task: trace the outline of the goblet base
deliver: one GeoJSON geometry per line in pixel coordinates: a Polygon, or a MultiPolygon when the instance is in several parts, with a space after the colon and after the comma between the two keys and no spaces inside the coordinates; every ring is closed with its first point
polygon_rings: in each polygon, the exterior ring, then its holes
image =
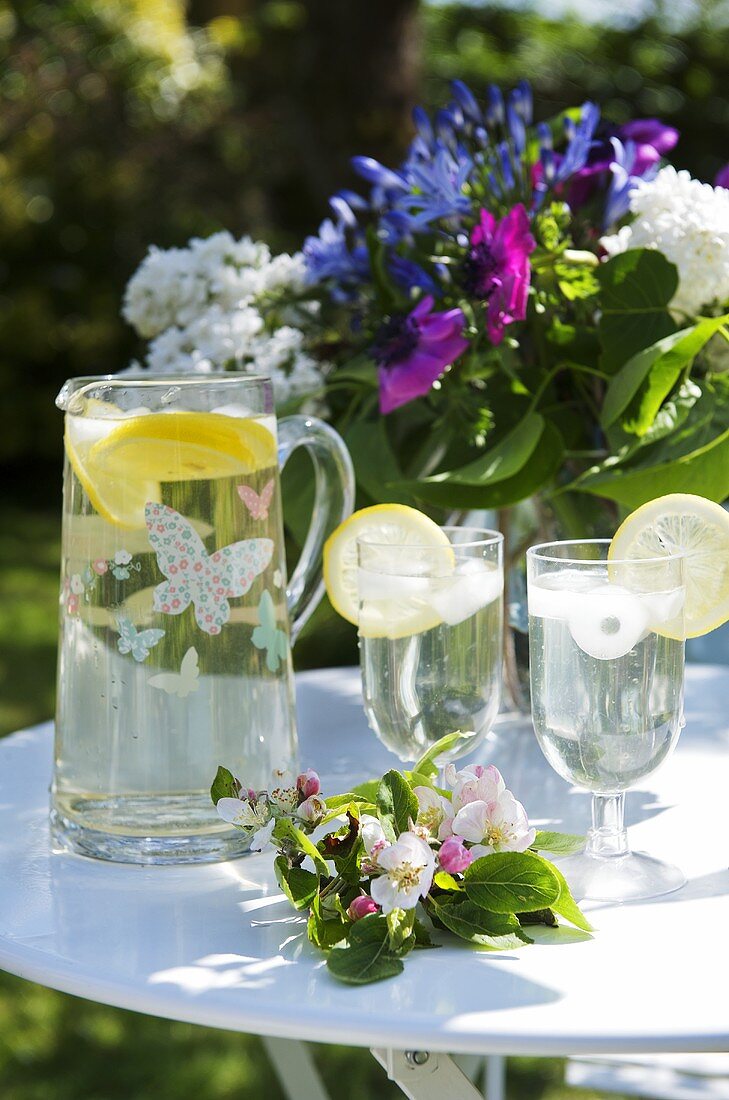
{"type": "Polygon", "coordinates": [[[554,861],[565,877],[575,898],[605,901],[622,902],[645,900],[661,896],[680,889],[687,881],[682,871],[677,867],[640,852],[628,852],[622,855],[604,858],[583,852],[554,861]]]}

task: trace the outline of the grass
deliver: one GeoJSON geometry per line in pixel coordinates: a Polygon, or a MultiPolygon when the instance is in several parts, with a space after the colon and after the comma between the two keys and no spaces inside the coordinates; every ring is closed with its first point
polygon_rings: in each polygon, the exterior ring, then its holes
{"type": "MultiPolygon", "coordinates": [[[[283,1098],[260,1041],[255,1037],[157,1019],[84,1001],[0,973],[0,1095],[3,1100],[245,1100],[262,1094],[272,1100],[283,1098]]],[[[12,507],[2,510],[0,528],[0,735],[48,718],[53,711],[60,529],[57,516],[12,507]]],[[[403,1096],[366,1051],[338,1046],[320,1046],[312,1049],[333,1100],[392,1100],[403,1096]]],[[[562,1060],[509,1059],[508,1100],[593,1100],[598,1094],[564,1088],[562,1060]]],[[[311,664],[315,645],[311,644],[304,663],[311,664]]]]}

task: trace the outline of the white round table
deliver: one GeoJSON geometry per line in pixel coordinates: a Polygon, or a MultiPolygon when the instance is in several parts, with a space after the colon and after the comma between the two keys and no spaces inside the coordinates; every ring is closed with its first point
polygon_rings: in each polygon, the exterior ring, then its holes
{"type": "MultiPolygon", "coordinates": [[[[401,1050],[454,1051],[463,1053],[553,1055],[659,1051],[719,1051],[729,1049],[729,808],[729,669],[692,666],[687,678],[687,723],[677,749],[664,767],[628,795],[627,816],[633,845],[682,865],[690,881],[681,891],[650,903],[585,906],[597,930],[593,939],[576,932],[535,929],[538,944],[505,954],[480,953],[456,944],[410,956],[400,977],[363,988],[340,985],[329,976],[321,955],[306,941],[303,918],[293,913],[274,881],[270,855],[253,855],[226,864],[174,867],[121,866],[50,850],[47,820],[52,731],[50,724],[14,734],[0,743],[0,964],[11,973],[78,996],[157,1016],[269,1036],[401,1050]]],[[[362,712],[358,669],[329,669],[298,676],[301,763],[321,772],[324,792],[338,792],[397,763],[369,732],[362,712]]],[[[570,788],[547,766],[526,721],[501,717],[495,743],[480,750],[477,757],[497,764],[537,825],[582,833],[589,819],[589,795],[570,788]]]]}

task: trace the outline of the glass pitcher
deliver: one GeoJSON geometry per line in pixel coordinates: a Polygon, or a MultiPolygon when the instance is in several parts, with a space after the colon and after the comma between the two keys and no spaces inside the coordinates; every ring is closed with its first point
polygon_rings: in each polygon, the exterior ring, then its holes
{"type": "Polygon", "coordinates": [[[56,844],[83,854],[122,862],[173,863],[219,860],[243,854],[241,834],[218,817],[208,792],[219,763],[231,767],[247,788],[267,787],[273,768],[296,767],[296,734],[291,642],[322,596],[321,551],[326,534],[351,512],[355,488],[350,457],[340,437],[324,422],[301,415],[286,417],[277,426],[270,379],[245,374],[204,376],[128,376],[71,379],[56,401],[65,412],[65,463],[56,740],[51,816],[56,844]],[[287,587],[279,470],[298,445],[309,450],[316,472],[316,493],[309,532],[300,559],[287,587]]]}

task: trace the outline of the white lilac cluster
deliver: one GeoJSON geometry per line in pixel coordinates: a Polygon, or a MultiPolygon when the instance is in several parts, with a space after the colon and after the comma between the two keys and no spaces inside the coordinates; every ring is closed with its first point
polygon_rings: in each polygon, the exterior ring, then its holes
{"type": "Polygon", "coordinates": [[[631,248],[654,248],[659,250],[678,268],[679,286],[671,304],[674,308],[692,315],[715,303],[723,305],[729,301],[729,190],[693,179],[688,172],[668,166],[662,169],[653,180],[640,182],[632,193],[630,207],[635,219],[614,235],[603,238],[602,243],[610,256],[631,248]]]}
{"type": "MultiPolygon", "coordinates": [[[[127,286],[122,315],[142,337],[151,339],[145,364],[153,373],[206,373],[225,370],[247,370],[272,377],[277,403],[312,393],[321,387],[323,366],[308,352],[306,334],[294,324],[293,304],[304,291],[304,264],[302,254],[272,256],[267,245],[247,237],[237,240],[225,231],[204,239],[193,239],[187,247],[164,250],[153,247],[127,286]]],[[[300,302],[298,316],[306,315],[309,305],[300,302]]]]}

